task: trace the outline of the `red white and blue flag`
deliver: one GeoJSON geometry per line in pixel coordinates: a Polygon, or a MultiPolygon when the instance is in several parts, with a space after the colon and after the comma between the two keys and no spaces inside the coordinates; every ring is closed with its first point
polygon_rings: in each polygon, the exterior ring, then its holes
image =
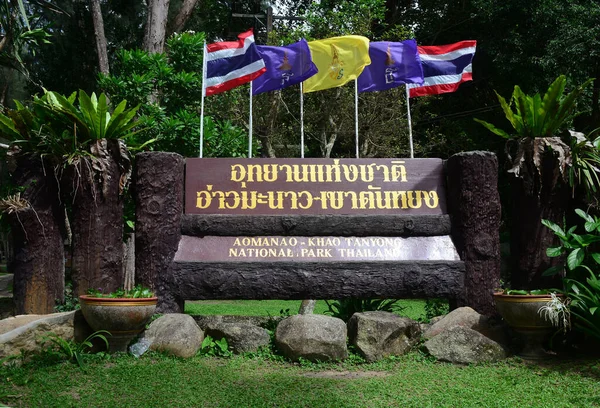
{"type": "Polygon", "coordinates": [[[472,80],[472,62],[476,49],[476,40],[468,40],[447,45],[435,46],[418,46],[418,50],[422,65],[424,77],[423,85],[407,84],[410,97],[439,94],[453,92],[457,90],[461,83],[472,80]]]}
{"type": "Polygon", "coordinates": [[[237,36],[239,41],[221,42],[206,45],[205,60],[206,65],[204,83],[204,95],[207,96],[224,92],[251,81],[263,74],[266,70],[265,64],[257,50],[252,29],[237,36]]]}

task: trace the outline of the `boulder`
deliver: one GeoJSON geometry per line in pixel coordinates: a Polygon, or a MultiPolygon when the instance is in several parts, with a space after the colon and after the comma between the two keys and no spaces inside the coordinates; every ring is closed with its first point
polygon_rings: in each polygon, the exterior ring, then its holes
{"type": "Polygon", "coordinates": [[[203,332],[191,316],[184,314],[166,314],[153,321],[144,333],[142,338],[146,340],[150,343],[150,350],[166,352],[176,356],[185,358],[194,356],[200,349],[205,336],[203,332]]]}
{"type": "Polygon", "coordinates": [[[420,327],[418,323],[408,318],[398,316],[392,313],[380,311],[370,311],[361,313],[355,313],[348,322],[348,334],[350,342],[368,362],[373,362],[391,355],[402,355],[408,352],[419,340],[421,332],[420,327]]]}
{"type": "Polygon", "coordinates": [[[480,332],[486,329],[488,325],[488,318],[485,316],[478,313],[470,307],[461,307],[456,309],[455,309],[433,324],[424,332],[423,337],[426,339],[430,339],[438,335],[445,330],[455,327],[464,327],[475,330],[480,332]]]}
{"type": "Polygon", "coordinates": [[[472,329],[458,326],[446,330],[424,343],[425,349],[433,356],[439,360],[459,364],[467,364],[498,361],[507,357],[507,351],[499,344],[478,332],[472,329]]]}
{"type": "Polygon", "coordinates": [[[75,335],[75,317],[76,311],[45,315],[21,315],[5,319],[0,322],[0,359],[10,356],[21,354],[21,351],[26,352],[38,352],[42,350],[43,342],[43,337],[53,333],[62,338],[68,341],[73,340],[75,335]]]}
{"type": "Polygon", "coordinates": [[[276,345],[288,359],[297,361],[301,358],[311,361],[333,361],[342,360],[347,357],[347,349],[346,342],[347,328],[343,320],[328,316],[312,314],[305,315],[294,315],[282,320],[277,327],[275,335],[276,345]]]}
{"type": "Polygon", "coordinates": [[[207,328],[214,327],[221,323],[242,323],[251,324],[256,326],[265,327],[271,325],[276,325],[282,318],[279,316],[250,316],[228,315],[191,315],[202,330],[206,330],[207,328]]]}
{"type": "Polygon", "coordinates": [[[205,334],[210,335],[213,339],[218,340],[225,338],[233,353],[239,354],[247,352],[256,352],[259,348],[270,345],[270,336],[266,329],[247,323],[220,323],[212,327],[207,327],[205,334]]]}

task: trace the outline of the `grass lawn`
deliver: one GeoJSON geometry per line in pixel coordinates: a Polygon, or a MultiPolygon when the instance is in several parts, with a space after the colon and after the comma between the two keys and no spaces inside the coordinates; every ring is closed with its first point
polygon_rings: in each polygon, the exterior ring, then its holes
{"type": "MultiPolygon", "coordinates": [[[[240,315],[263,316],[279,316],[281,310],[289,309],[290,314],[297,314],[301,303],[301,300],[232,300],[214,301],[187,301],[185,305],[185,313],[195,315],[240,315]]],[[[417,320],[425,317],[425,313],[424,309],[425,301],[418,299],[402,299],[397,304],[396,313],[417,320]]],[[[328,309],[325,301],[321,300],[316,302],[315,313],[324,314],[328,309]]]]}
{"type": "Polygon", "coordinates": [[[92,355],[83,370],[70,363],[27,364],[20,368],[0,367],[0,402],[12,407],[317,407],[579,407],[600,406],[600,365],[599,361],[559,362],[541,365],[510,359],[502,363],[460,367],[431,361],[416,352],[405,356],[372,364],[341,363],[303,366],[256,357],[234,357],[226,359],[199,356],[185,360],[152,353],[138,359],[125,355],[103,359],[92,355]]]}

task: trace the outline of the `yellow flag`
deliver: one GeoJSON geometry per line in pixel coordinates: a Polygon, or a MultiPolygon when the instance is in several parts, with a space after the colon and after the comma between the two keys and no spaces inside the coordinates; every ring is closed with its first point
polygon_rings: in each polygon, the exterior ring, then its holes
{"type": "Polygon", "coordinates": [[[303,82],[303,92],[306,93],[341,86],[352,80],[356,79],[362,72],[364,67],[371,64],[368,50],[369,48],[369,39],[363,36],[350,35],[346,36],[336,37],[308,42],[314,64],[318,67],[318,73],[303,82]]]}

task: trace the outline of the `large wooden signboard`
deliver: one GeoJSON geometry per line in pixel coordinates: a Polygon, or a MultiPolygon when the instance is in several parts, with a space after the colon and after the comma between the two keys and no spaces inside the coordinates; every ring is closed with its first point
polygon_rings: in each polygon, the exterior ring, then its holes
{"type": "Polygon", "coordinates": [[[366,215],[385,214],[436,215],[447,213],[445,198],[443,164],[441,159],[203,159],[186,159],[185,210],[186,214],[243,214],[247,215],[322,214],[362,214],[366,215]]]}

